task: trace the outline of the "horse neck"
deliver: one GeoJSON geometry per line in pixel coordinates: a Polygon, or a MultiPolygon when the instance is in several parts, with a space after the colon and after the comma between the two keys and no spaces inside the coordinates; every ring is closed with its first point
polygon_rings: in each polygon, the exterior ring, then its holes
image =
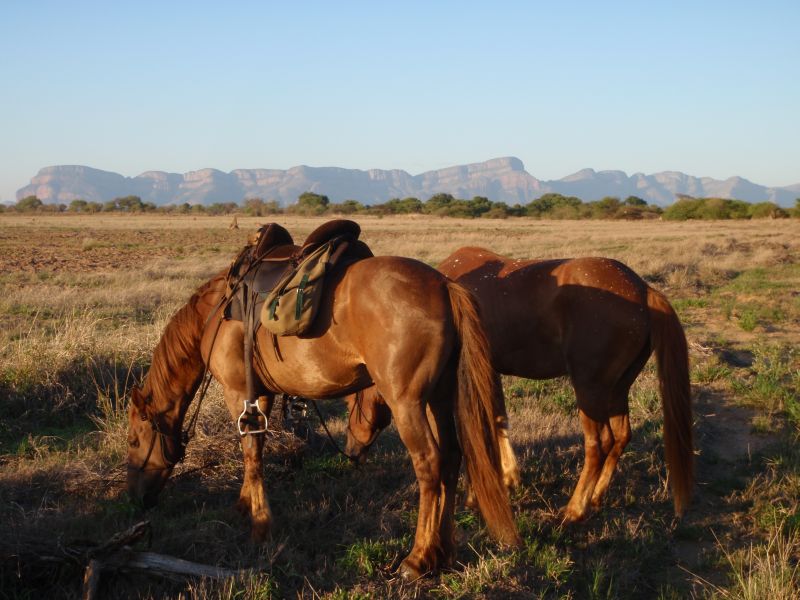
{"type": "Polygon", "coordinates": [[[213,307],[208,300],[209,292],[217,292],[217,289],[207,289],[219,278],[215,278],[199,289],[184,306],[179,309],[167,325],[154,351],[150,369],[143,390],[151,399],[154,411],[164,415],[168,423],[173,426],[180,426],[202,378],[204,371],[204,364],[200,349],[203,332],[208,315],[213,307]]]}

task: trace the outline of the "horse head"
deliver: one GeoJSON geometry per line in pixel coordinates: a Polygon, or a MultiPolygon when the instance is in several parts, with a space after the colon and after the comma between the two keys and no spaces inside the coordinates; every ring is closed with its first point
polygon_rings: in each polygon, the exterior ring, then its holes
{"type": "Polygon", "coordinates": [[[369,449],[383,429],[391,423],[392,415],[389,408],[374,386],[346,397],[349,413],[345,454],[360,464],[364,463],[369,449]]]}
{"type": "Polygon", "coordinates": [[[127,481],[129,494],[132,500],[146,508],[150,508],[156,504],[158,495],[171,474],[174,467],[183,458],[184,448],[179,426],[175,426],[175,419],[165,412],[158,412],[152,400],[152,393],[133,386],[129,411],[127,481]]]}

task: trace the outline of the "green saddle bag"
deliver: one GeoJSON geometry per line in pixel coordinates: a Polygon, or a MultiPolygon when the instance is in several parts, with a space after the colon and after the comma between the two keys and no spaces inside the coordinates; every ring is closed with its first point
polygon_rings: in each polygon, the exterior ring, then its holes
{"type": "Polygon", "coordinates": [[[330,265],[330,260],[336,248],[333,241],[328,241],[312,252],[280,281],[275,286],[266,296],[260,315],[261,324],[269,332],[277,336],[295,336],[302,335],[310,329],[317,314],[324,285],[325,275],[330,265]]]}

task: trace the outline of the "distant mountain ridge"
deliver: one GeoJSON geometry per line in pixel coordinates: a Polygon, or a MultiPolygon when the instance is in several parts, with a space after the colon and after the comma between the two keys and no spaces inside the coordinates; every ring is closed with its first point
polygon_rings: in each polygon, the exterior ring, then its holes
{"type": "Polygon", "coordinates": [[[295,202],[301,193],[309,191],[327,195],[333,203],[352,198],[366,204],[382,203],[390,199],[413,196],[425,200],[433,194],[443,192],[462,198],[485,196],[494,201],[525,204],[549,191],[578,197],[587,202],[607,196],[638,196],[651,203],[667,206],[679,193],[699,197],[734,198],[750,202],[771,201],[783,206],[792,206],[800,193],[800,184],[784,187],[766,187],[738,177],[719,180],[670,171],[651,174],[636,173],[630,176],[622,171],[599,171],[584,169],[559,180],[540,180],[527,172],[521,160],[514,157],[501,157],[478,163],[450,167],[414,175],[402,170],[364,170],[324,167],[297,166],[286,170],[268,169],[237,169],[228,173],[209,168],[182,174],[153,171],[130,177],[85,166],[53,166],[42,168],[29,184],[16,192],[17,200],[33,194],[46,203],[68,203],[75,199],[101,202],[128,195],[136,195],[157,205],[172,204],[211,204],[217,202],[241,202],[244,198],[255,197],[277,201],[284,206],[295,202]]]}

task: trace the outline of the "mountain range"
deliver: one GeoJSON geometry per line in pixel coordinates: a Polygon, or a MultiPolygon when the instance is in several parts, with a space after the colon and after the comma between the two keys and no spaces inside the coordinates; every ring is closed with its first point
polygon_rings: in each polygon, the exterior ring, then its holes
{"type": "Polygon", "coordinates": [[[445,168],[412,175],[403,170],[364,170],[324,167],[297,166],[286,170],[268,169],[237,169],[228,173],[210,168],[179,174],[160,171],[150,171],[130,177],[85,166],[66,165],[43,167],[29,184],[16,192],[17,200],[33,194],[46,203],[68,203],[75,199],[101,202],[128,195],[136,195],[157,205],[190,203],[241,202],[244,198],[257,197],[287,205],[295,202],[301,193],[309,191],[327,195],[333,203],[352,198],[366,204],[380,203],[393,198],[416,197],[424,201],[435,193],[449,193],[461,199],[484,195],[493,201],[524,204],[549,192],[579,197],[586,202],[608,196],[637,196],[651,203],[667,206],[679,194],[701,197],[734,198],[750,202],[771,201],[783,206],[793,206],[800,193],[800,184],[784,187],[766,187],[737,176],[722,180],[667,171],[646,175],[640,172],[629,176],[623,171],[599,171],[584,169],[559,180],[540,180],[526,171],[521,160],[514,157],[501,157],[482,162],[445,168]]]}

